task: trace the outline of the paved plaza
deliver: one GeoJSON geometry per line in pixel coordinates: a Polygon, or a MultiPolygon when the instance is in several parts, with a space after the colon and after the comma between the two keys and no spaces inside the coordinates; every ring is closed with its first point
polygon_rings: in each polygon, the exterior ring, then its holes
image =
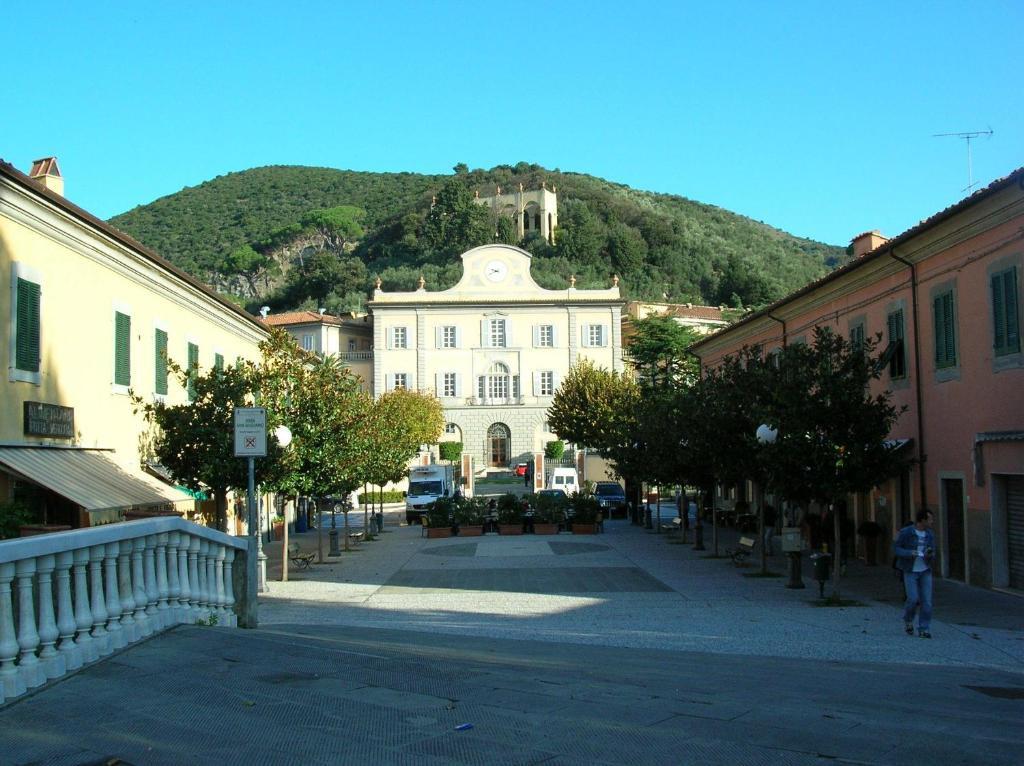
{"type": "MultiPolygon", "coordinates": [[[[844,594],[864,605],[839,609],[815,606],[817,589],[786,590],[783,578],[748,577],[759,567],[741,568],[623,521],[606,522],[604,535],[426,540],[391,514],[387,533],[355,550],[269,585],[256,632],[186,625],[132,647],[0,709],[0,764],[88,764],[115,757],[132,764],[822,764],[1020,764],[1020,723],[1024,718],[1024,603],[1016,596],[941,583],[931,641],[903,635],[898,610],[899,586],[885,569],[851,562],[844,594]]],[[[269,545],[271,578],[279,576],[279,543],[269,545]]],[[[316,531],[295,537],[306,550],[317,550],[316,531]]]]}

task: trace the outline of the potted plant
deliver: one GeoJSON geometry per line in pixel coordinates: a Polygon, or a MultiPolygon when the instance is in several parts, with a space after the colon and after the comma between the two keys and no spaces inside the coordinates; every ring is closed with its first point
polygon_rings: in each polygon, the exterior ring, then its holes
{"type": "MultiPolygon", "coordinates": [[[[16,538],[20,535],[25,536],[24,530],[34,527],[33,523],[37,518],[37,514],[23,502],[17,500],[13,500],[8,502],[0,504],[0,539],[16,538]]],[[[35,534],[36,532],[29,531],[28,534],[35,534]]]]}
{"type": "Polygon", "coordinates": [[[458,535],[464,537],[482,535],[486,507],[483,500],[478,498],[465,498],[455,502],[454,517],[458,535]]]}
{"type": "Polygon", "coordinates": [[[284,517],[280,515],[276,515],[272,517],[272,540],[283,540],[284,517]]]}
{"type": "Polygon", "coordinates": [[[428,538],[440,538],[453,536],[453,518],[455,506],[455,500],[443,496],[430,505],[425,516],[427,523],[426,533],[428,538]]]}
{"type": "Polygon", "coordinates": [[[576,493],[569,499],[572,510],[571,529],[573,534],[597,534],[601,519],[601,512],[599,504],[595,497],[576,493]]]}
{"type": "Polygon", "coordinates": [[[522,535],[524,524],[522,514],[522,509],[519,498],[511,493],[507,493],[497,500],[497,517],[499,535],[522,535]]]}
{"type": "Polygon", "coordinates": [[[560,525],[565,521],[568,502],[564,494],[560,493],[556,495],[540,494],[531,496],[531,505],[534,509],[534,523],[533,528],[535,534],[558,534],[560,530],[560,525]]]}
{"type": "Polygon", "coordinates": [[[866,563],[871,566],[877,565],[877,541],[884,531],[881,525],[871,520],[865,520],[859,526],[856,533],[864,538],[866,559],[866,563]]]}

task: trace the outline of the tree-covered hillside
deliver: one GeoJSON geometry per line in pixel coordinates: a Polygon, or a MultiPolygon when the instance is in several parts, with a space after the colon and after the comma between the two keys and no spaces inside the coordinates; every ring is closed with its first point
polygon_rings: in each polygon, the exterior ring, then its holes
{"type": "Polygon", "coordinates": [[[430,290],[454,285],[461,274],[460,251],[494,240],[520,245],[534,254],[533,275],[543,287],[563,287],[574,273],[579,287],[607,286],[615,273],[626,297],[739,306],[763,305],[823,275],[846,257],[843,249],[796,237],[728,211],[675,196],[639,191],[590,176],[521,164],[471,171],[461,163],[450,177],[404,173],[371,173],[288,166],[265,167],[222,176],[112,218],[111,222],[188,271],[255,306],[265,304],[277,309],[326,306],[331,312],[359,307],[379,276],[385,289],[413,289],[422,273],[430,290]],[[484,196],[521,185],[530,190],[546,184],[557,189],[559,224],[553,247],[532,231],[523,242],[515,242],[514,228],[471,200],[475,190],[484,196]]]}

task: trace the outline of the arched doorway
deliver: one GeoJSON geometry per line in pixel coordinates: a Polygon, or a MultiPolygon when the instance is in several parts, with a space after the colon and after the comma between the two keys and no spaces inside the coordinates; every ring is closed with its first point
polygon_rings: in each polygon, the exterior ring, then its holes
{"type": "Polygon", "coordinates": [[[510,445],[510,430],[504,423],[494,423],[488,428],[485,449],[485,454],[489,461],[489,465],[493,467],[503,467],[508,466],[510,445]]]}

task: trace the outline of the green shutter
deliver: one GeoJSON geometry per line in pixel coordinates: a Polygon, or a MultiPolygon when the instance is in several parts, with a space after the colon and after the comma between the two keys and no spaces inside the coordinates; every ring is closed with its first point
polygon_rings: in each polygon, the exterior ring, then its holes
{"type": "Polygon", "coordinates": [[[957,364],[956,351],[954,300],[951,290],[933,298],[933,303],[935,346],[934,356],[936,369],[952,367],[957,364]]]}
{"type": "Polygon", "coordinates": [[[217,353],[215,356],[214,369],[221,373],[224,369],[224,355],[217,353]]]}
{"type": "Polygon", "coordinates": [[[903,340],[904,340],[903,309],[898,309],[887,316],[887,327],[890,344],[895,344],[895,348],[890,360],[889,367],[890,376],[894,378],[901,378],[906,375],[905,356],[903,340]]]}
{"type": "Polygon", "coordinates": [[[114,373],[114,384],[122,386],[130,386],[131,382],[130,377],[130,350],[131,320],[130,316],[119,312],[115,312],[115,350],[114,373]]]}
{"type": "Polygon", "coordinates": [[[31,372],[39,372],[40,350],[40,285],[18,277],[17,282],[16,351],[16,369],[31,372]]]}
{"type": "Polygon", "coordinates": [[[991,277],[991,282],[993,313],[993,343],[995,355],[998,356],[1020,352],[1019,319],[1016,279],[1016,266],[991,277]]]}
{"type": "Polygon", "coordinates": [[[156,394],[165,395],[168,393],[168,372],[167,357],[168,339],[166,331],[160,329],[156,329],[155,334],[155,378],[154,389],[156,394]]]}
{"type": "Polygon", "coordinates": [[[196,395],[195,381],[198,371],[199,348],[197,344],[188,343],[188,372],[187,393],[189,401],[192,401],[196,395]]]}

